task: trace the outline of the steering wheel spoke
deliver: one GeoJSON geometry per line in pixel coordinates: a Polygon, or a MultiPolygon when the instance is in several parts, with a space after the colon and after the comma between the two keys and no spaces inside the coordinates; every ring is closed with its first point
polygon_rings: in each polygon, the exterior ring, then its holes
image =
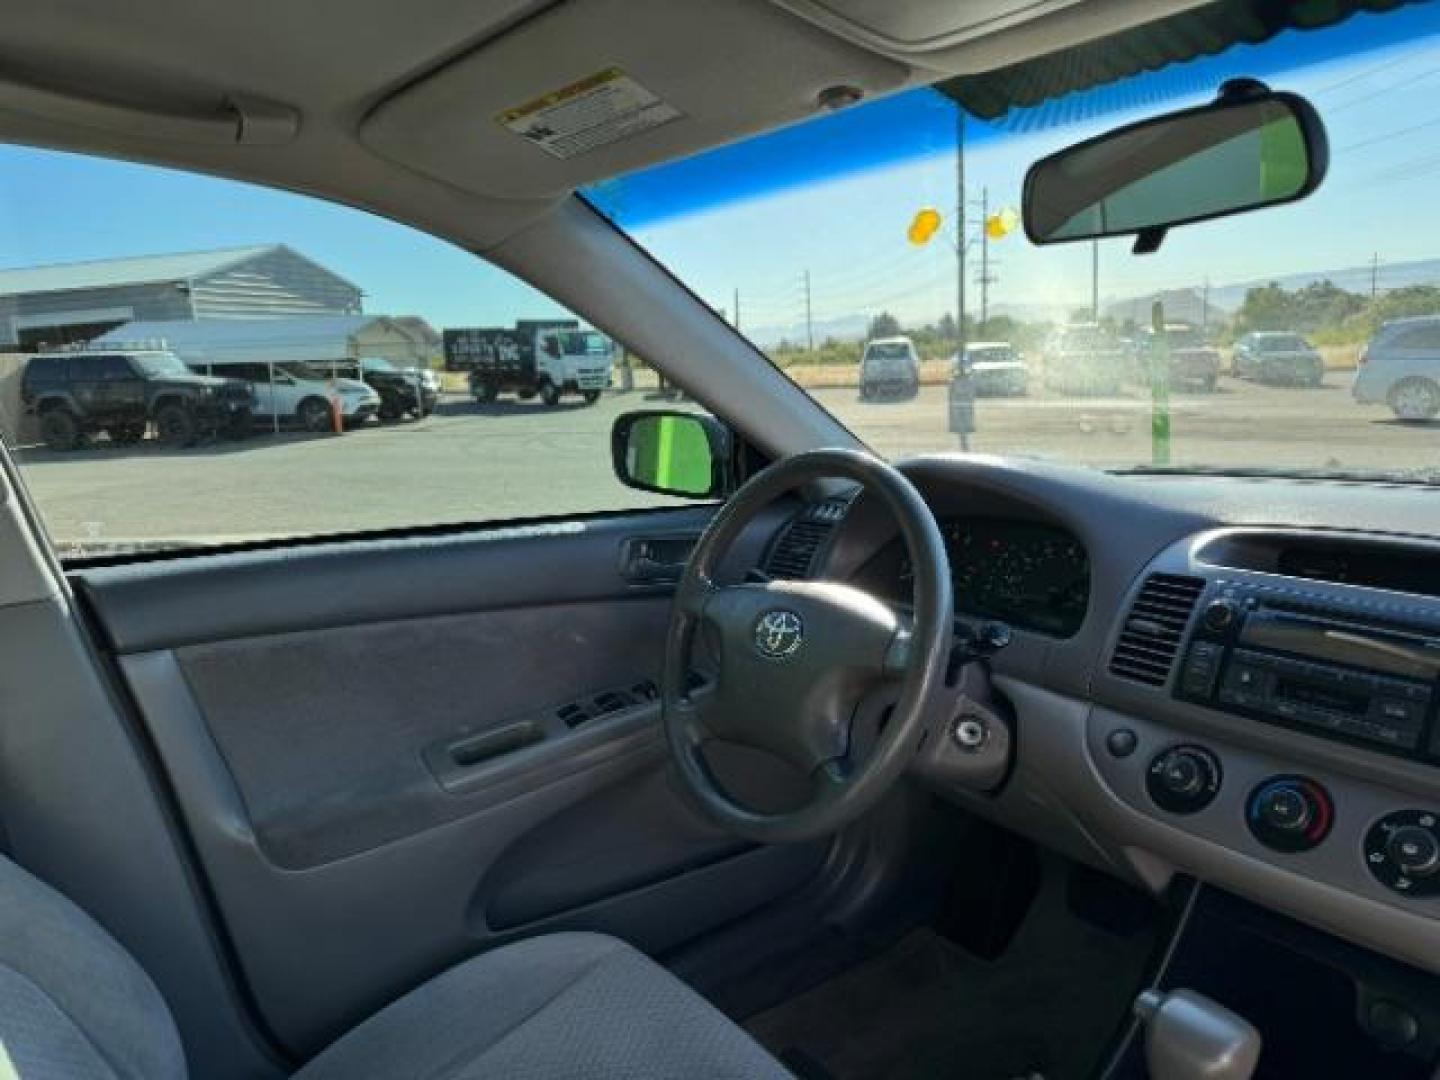
{"type": "Polygon", "coordinates": [[[675,611],[697,621],[703,618],[706,609],[719,589],[708,576],[696,574],[693,578],[686,574],[677,586],[673,601],[673,607],[675,611]]]}
{"type": "Polygon", "coordinates": [[[810,774],[811,798],[817,805],[843,798],[851,785],[854,771],[846,758],[836,757],[821,762],[810,774]]]}
{"type": "Polygon", "coordinates": [[[910,670],[915,645],[913,631],[902,625],[896,629],[887,646],[881,665],[881,676],[889,681],[903,679],[910,670]]]}

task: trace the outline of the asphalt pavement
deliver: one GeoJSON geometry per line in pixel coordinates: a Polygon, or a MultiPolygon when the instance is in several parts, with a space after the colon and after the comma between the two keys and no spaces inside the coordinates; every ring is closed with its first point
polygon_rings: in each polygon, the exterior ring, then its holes
{"type": "MultiPolygon", "coordinates": [[[[594,407],[569,399],[558,407],[503,401],[483,407],[451,394],[427,420],[370,426],[344,434],[258,433],[248,439],[173,450],[150,443],[120,448],[103,442],[70,454],[25,447],[19,453],[22,470],[53,535],[65,545],[187,539],[210,541],[381,529],[408,525],[508,519],[658,505],[667,500],[622,487],[611,471],[609,433],[615,417],[628,409],[655,406],[641,394],[607,394],[594,407]]],[[[1332,373],[1320,389],[1257,386],[1225,377],[1215,394],[1177,393],[1171,397],[1171,463],[1372,470],[1440,466],[1440,424],[1401,424],[1382,408],[1357,406],[1350,398],[1347,375],[1332,373]]],[[[977,401],[973,452],[1036,455],[1084,465],[1123,466],[1153,461],[1151,401],[1139,388],[1132,396],[1098,399],[1038,396],[977,401]]],[[[929,385],[911,402],[861,403],[853,387],[817,390],[816,398],[873,448],[890,457],[959,447],[947,428],[946,388],[929,385]]]]}

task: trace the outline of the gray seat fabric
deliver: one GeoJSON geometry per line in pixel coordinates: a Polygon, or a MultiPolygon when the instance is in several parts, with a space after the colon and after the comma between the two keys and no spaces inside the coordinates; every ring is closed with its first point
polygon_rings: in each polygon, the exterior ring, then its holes
{"type": "Polygon", "coordinates": [[[556,933],[512,944],[463,963],[418,988],[358,1026],[299,1072],[294,1080],[540,1080],[646,1080],[784,1078],[791,1076],[756,1042],[676,978],[621,941],[594,933],[556,933]]]}
{"type": "Polygon", "coordinates": [[[167,1007],[145,972],[96,922],[63,896],[6,859],[0,858],[0,1051],[0,1075],[31,1080],[184,1080],[186,1069],[181,1043],[167,1007]]]}
{"type": "MultiPolygon", "coordinates": [[[[791,1076],[757,1043],[672,975],[617,939],[594,934],[562,933],[522,941],[462,963],[401,998],[347,1034],[300,1071],[293,1080],[527,1080],[583,1080],[695,1078],[772,1080],[791,1076]]],[[[9,861],[0,857],[0,1076],[28,1080],[184,1080],[187,1068],[174,1022],[153,983],[119,944],[74,904],[9,861]]]]}

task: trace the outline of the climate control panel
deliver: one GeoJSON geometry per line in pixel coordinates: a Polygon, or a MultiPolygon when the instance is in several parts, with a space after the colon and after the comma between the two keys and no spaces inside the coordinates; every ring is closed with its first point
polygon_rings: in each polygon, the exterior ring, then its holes
{"type": "Polygon", "coordinates": [[[1366,863],[1372,875],[1385,886],[1398,893],[1415,897],[1440,895],[1440,813],[1418,809],[1404,809],[1386,815],[1375,822],[1366,833],[1364,844],[1366,863]]]}

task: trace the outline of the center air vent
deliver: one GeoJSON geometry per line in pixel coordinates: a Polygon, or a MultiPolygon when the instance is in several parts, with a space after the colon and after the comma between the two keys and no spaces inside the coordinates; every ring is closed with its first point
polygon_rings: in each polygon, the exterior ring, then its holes
{"type": "Polygon", "coordinates": [[[773,545],[763,567],[769,577],[779,579],[807,579],[814,571],[817,558],[834,528],[843,517],[848,507],[847,500],[835,499],[811,504],[793,518],[773,545]]]}
{"type": "Polygon", "coordinates": [[[1110,661],[1110,670],[1115,675],[1156,686],[1164,686],[1168,680],[1185,628],[1205,585],[1203,579],[1169,574],[1153,574],[1145,581],[1130,610],[1110,661]]]}

